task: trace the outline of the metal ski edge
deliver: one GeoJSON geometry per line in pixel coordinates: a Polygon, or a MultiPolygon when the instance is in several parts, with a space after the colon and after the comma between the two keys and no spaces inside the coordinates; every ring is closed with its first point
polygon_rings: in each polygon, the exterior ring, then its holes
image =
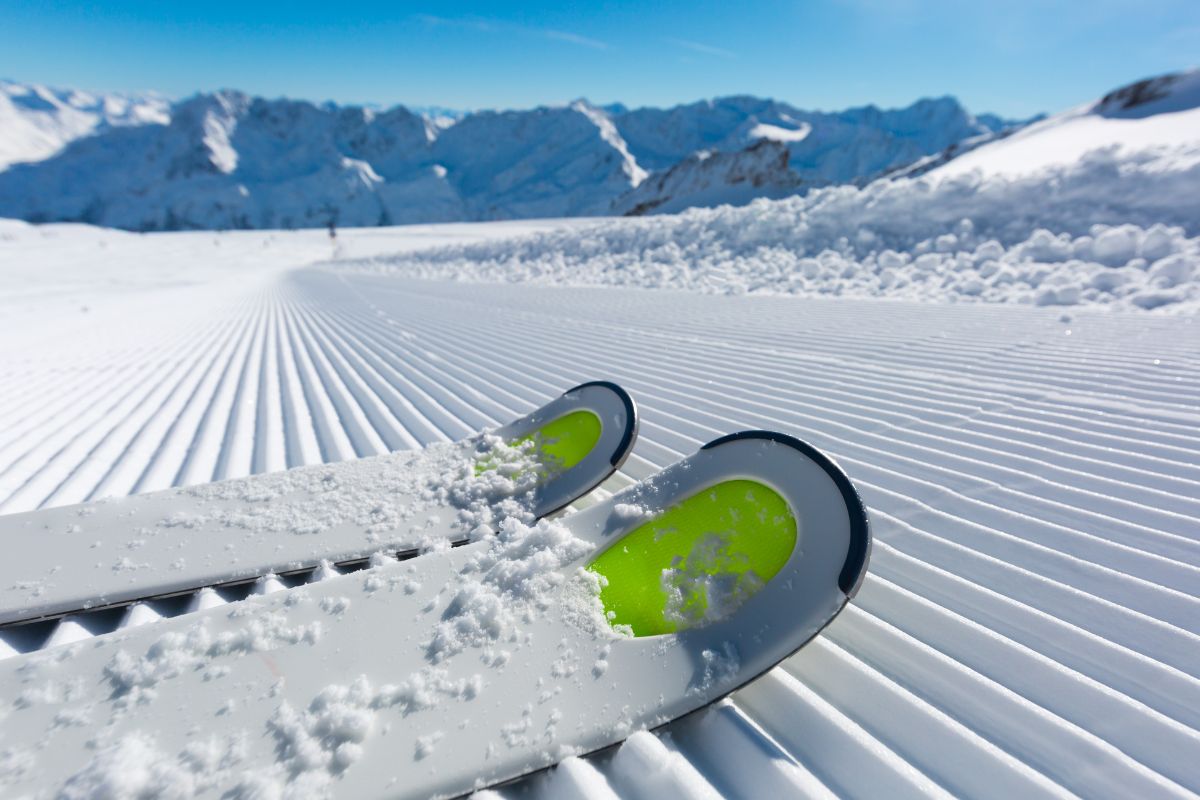
{"type": "MultiPolygon", "coordinates": [[[[31,629],[36,626],[55,622],[71,616],[97,619],[141,603],[159,603],[191,597],[206,589],[235,594],[231,602],[244,599],[259,580],[272,576],[282,579],[292,588],[309,583],[314,574],[326,563],[342,573],[362,570],[377,553],[402,562],[423,555],[419,548],[392,551],[382,551],[340,560],[317,560],[312,562],[269,565],[244,576],[156,593],[35,615],[0,623],[0,634],[31,629]]],[[[636,404],[631,395],[618,384],[608,381],[590,381],[562,392],[561,397],[571,396],[588,387],[598,387],[608,390],[616,396],[625,410],[625,424],[617,445],[607,458],[610,468],[574,496],[558,506],[544,510],[540,516],[545,517],[557,513],[574,501],[592,492],[619,469],[631,454],[639,433],[639,418],[636,404]]],[[[471,543],[469,538],[449,540],[449,547],[459,547],[471,543]]],[[[46,631],[44,636],[35,636],[42,644],[51,632],[46,631]]],[[[94,635],[115,631],[115,625],[94,635]]],[[[176,616],[183,612],[163,616],[176,616]]],[[[40,649],[40,644],[30,649],[40,649]]]]}
{"type": "MultiPolygon", "coordinates": [[[[423,554],[420,549],[413,548],[397,551],[379,551],[369,555],[337,561],[326,561],[295,567],[276,569],[219,582],[105,603],[100,603],[84,608],[49,613],[7,622],[0,624],[0,633],[9,632],[29,626],[53,622],[72,616],[98,615],[126,608],[141,603],[156,603],[190,597],[206,589],[212,589],[221,592],[235,592],[239,589],[246,590],[230,601],[235,602],[246,597],[255,584],[268,577],[279,578],[293,588],[309,583],[316,572],[326,564],[343,574],[355,572],[366,568],[376,555],[400,561],[410,560],[423,554]]],[[[469,539],[458,539],[449,541],[449,547],[460,547],[471,543],[469,539]]]]}

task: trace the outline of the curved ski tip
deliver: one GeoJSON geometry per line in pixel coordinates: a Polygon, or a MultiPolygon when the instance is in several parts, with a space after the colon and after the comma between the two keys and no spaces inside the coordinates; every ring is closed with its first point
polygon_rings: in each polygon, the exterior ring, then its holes
{"type": "Polygon", "coordinates": [[[631,395],[622,387],[614,382],[606,381],[590,381],[578,385],[563,392],[564,397],[589,387],[599,387],[609,390],[619,398],[625,408],[626,416],[626,425],[622,437],[610,458],[610,463],[614,469],[619,469],[631,453],[639,431],[639,418],[636,404],[631,395]]]}
{"type": "Polygon", "coordinates": [[[871,549],[871,540],[868,515],[859,493],[842,468],[827,455],[814,446],[791,435],[765,430],[746,430],[720,437],[702,446],[700,450],[709,450],[730,442],[755,439],[775,442],[795,449],[822,468],[832,479],[842,495],[850,521],[850,544],[838,581],[839,587],[848,598],[854,597],[865,577],[871,549]]]}

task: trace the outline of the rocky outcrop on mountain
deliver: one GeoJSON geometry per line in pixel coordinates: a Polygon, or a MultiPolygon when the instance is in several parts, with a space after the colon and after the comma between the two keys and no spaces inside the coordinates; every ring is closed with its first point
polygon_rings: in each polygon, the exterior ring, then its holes
{"type": "Polygon", "coordinates": [[[745,149],[731,153],[701,151],[686,158],[670,168],[654,174],[630,191],[613,202],[613,213],[633,216],[654,213],[673,213],[692,207],[708,207],[720,205],[743,205],[759,197],[777,198],[796,193],[804,185],[799,176],[788,167],[789,152],[784,143],[763,139],[745,149]]]}

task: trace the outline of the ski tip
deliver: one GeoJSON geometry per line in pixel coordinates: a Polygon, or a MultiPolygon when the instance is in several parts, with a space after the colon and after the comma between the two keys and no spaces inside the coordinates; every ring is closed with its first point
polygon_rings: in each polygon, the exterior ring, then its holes
{"type": "Polygon", "coordinates": [[[625,409],[626,424],[622,436],[610,457],[610,463],[615,470],[620,468],[631,453],[638,434],[639,420],[636,404],[632,397],[624,388],[617,384],[609,381],[590,381],[576,386],[562,393],[564,397],[569,396],[589,387],[599,387],[610,391],[618,397],[625,409]]]}
{"type": "Polygon", "coordinates": [[[755,439],[774,442],[795,449],[824,470],[834,482],[842,496],[850,522],[850,541],[845,561],[838,579],[838,586],[848,598],[854,597],[861,585],[866,573],[871,551],[871,538],[867,510],[857,490],[843,469],[831,458],[816,447],[793,436],[773,431],[761,430],[747,430],[720,437],[702,446],[700,450],[709,450],[734,441],[755,439]]]}
{"type": "Polygon", "coordinates": [[[529,414],[491,432],[510,441],[517,441],[535,435],[547,437],[545,451],[563,468],[550,480],[538,485],[535,512],[539,517],[554,513],[595,489],[624,464],[633,448],[638,434],[638,409],[631,396],[621,387],[609,381],[594,381],[575,386],[529,414]]]}

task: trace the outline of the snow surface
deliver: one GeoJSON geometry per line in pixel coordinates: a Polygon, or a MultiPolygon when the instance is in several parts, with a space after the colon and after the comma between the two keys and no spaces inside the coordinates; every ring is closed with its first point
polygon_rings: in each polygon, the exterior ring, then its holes
{"type": "MultiPolygon", "coordinates": [[[[301,268],[331,255],[333,246],[319,232],[133,235],[80,227],[6,224],[0,323],[0,468],[7,509],[82,500],[103,484],[115,493],[386,452],[407,437],[430,444],[512,418],[574,383],[603,376],[628,386],[644,413],[637,450],[607,490],[646,476],[717,436],[743,427],[792,432],[834,455],[862,491],[877,539],[871,570],[854,604],[812,644],[726,704],[668,727],[661,735],[637,734],[614,753],[571,762],[505,793],[535,796],[761,796],[1186,797],[1200,791],[1200,627],[1199,503],[1200,349],[1195,314],[786,297],[421,281],[340,264],[301,268]]],[[[239,753],[219,717],[189,753],[158,752],[153,741],[108,742],[73,785],[79,794],[196,787],[239,753]]],[[[354,763],[359,689],[348,674],[325,702],[278,722],[300,747],[316,738],[327,770],[354,763]]],[[[525,229],[490,225],[343,232],[337,244],[350,256],[525,229]]],[[[0,741],[0,772],[17,776],[33,767],[32,741],[0,741]]],[[[46,683],[38,695],[70,706],[57,724],[69,731],[79,686],[46,683]]],[[[623,225],[635,239],[658,225],[694,225],[691,217],[603,223],[610,236],[623,225]]],[[[1144,247],[1158,211],[1123,199],[1144,247]]],[[[1061,223],[1096,211],[1044,203],[1031,209],[1061,223]]],[[[265,641],[287,641],[306,632],[256,617],[265,641]]],[[[765,209],[786,238],[797,207],[786,201],[765,209]]],[[[1100,251],[1119,254],[1130,238],[1114,234],[1100,251]]],[[[338,624],[337,604],[329,604],[321,637],[338,624]]],[[[1014,195],[984,187],[993,209],[1014,195]]],[[[456,732],[445,730],[428,757],[445,751],[456,732]]],[[[406,576],[390,589],[403,594],[420,576],[406,576]]],[[[578,668],[605,674],[599,657],[578,668]]],[[[996,212],[994,228],[1020,225],[996,212]]],[[[837,190],[857,204],[861,190],[837,190]]],[[[714,679],[725,654],[713,651],[714,679]]]]}

